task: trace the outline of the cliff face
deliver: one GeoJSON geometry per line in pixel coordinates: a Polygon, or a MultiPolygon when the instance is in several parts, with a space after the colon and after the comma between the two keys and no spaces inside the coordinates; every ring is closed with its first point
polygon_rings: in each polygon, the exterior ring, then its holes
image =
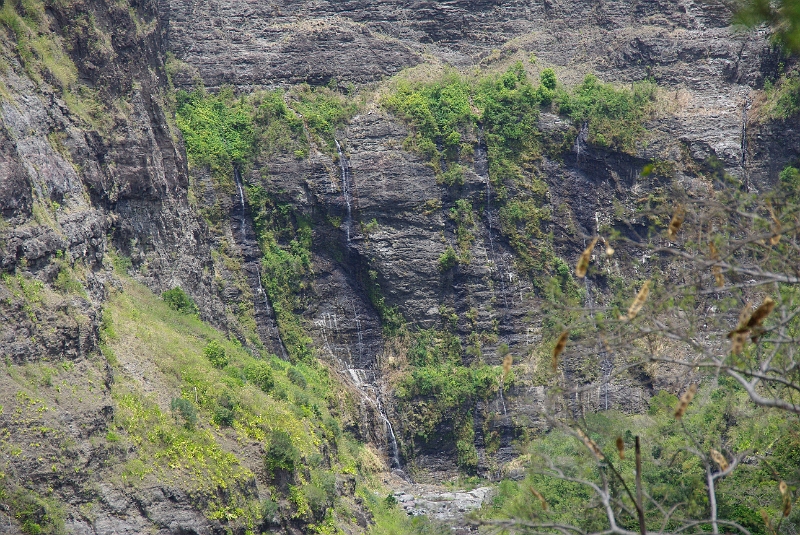
{"type": "MultiPolygon", "coordinates": [[[[674,182],[692,190],[703,186],[694,170],[718,158],[727,172],[752,188],[766,187],[795,155],[789,145],[776,144],[775,129],[784,137],[786,125],[758,123],[752,99],[766,77],[775,78],[780,58],[761,32],[743,32],[729,25],[731,13],[723,2],[423,2],[284,2],[258,3],[211,1],[197,4],[162,2],[169,47],[186,64],[174,77],[176,85],[189,89],[198,79],[212,89],[229,83],[244,93],[260,87],[286,86],[298,83],[373,86],[399,70],[426,62],[432,65],[477,66],[490,71],[521,59],[534,77],[545,67],[554,67],[560,81],[575,85],[589,72],[620,85],[649,78],[659,84],[658,109],[633,155],[590,145],[571,122],[544,112],[538,126],[545,140],[567,140],[569,146],[560,153],[543,156],[534,173],[548,184],[546,206],[554,215],[550,225],[555,253],[572,265],[591,234],[620,222],[620,207],[634,207],[634,200],[665,188],[666,181],[638,176],[648,161],[674,162],[674,182]]],[[[259,160],[245,182],[262,185],[284,203],[314,221],[314,272],[312,296],[300,313],[317,346],[342,369],[382,369],[390,375],[378,311],[367,295],[375,282],[389,305],[396,306],[415,329],[443,326],[442,306],[458,315],[456,330],[464,343],[471,333],[489,333],[482,342],[483,359],[499,365],[498,348],[505,343],[522,362],[540,345],[542,328],[535,282],[519,270],[514,249],[502,234],[481,139],[472,139],[474,154],[459,188],[441,185],[423,157],[402,149],[408,128],[383,110],[367,92],[366,104],[337,135],[352,173],[352,207],[357,231],[349,238],[325,221],[331,217],[344,218],[347,193],[337,156],[320,147],[306,161],[272,157],[259,160]],[[442,274],[437,262],[448,245],[455,243],[457,227],[450,215],[457,199],[467,199],[477,211],[469,262],[442,274]]],[[[482,460],[483,432],[494,426],[502,436],[501,461],[515,431],[537,423],[544,390],[523,380],[512,391],[511,400],[498,400],[479,406],[475,424],[479,454],[482,460]]],[[[610,406],[640,412],[655,389],[679,387],[668,374],[620,380],[609,389],[610,406]]],[[[417,463],[430,469],[453,467],[454,443],[446,424],[435,442],[416,446],[417,463]]],[[[415,433],[414,424],[395,413],[409,439],[415,433]]],[[[602,292],[605,281],[588,281],[586,292],[602,292]]],[[[612,272],[623,277],[626,257],[622,255],[612,272]]],[[[590,406],[606,406],[599,394],[584,401],[590,406]]]]}
{"type": "MultiPolygon", "coordinates": [[[[296,312],[318,355],[375,406],[361,402],[362,418],[345,422],[358,437],[380,444],[390,464],[392,449],[383,416],[395,423],[406,456],[428,472],[453,473],[457,455],[451,422],[443,419],[433,437],[415,442],[414,420],[392,403],[389,385],[409,347],[386,333],[382,306],[396,307],[412,330],[449,327],[464,343],[472,333],[482,333],[482,359],[491,366],[502,363],[504,343],[529,372],[537,364],[527,359],[542,343],[542,301],[530,276],[519,269],[514,248],[501,231],[496,194],[490,182],[485,142],[476,135],[462,186],[442,185],[425,158],[404,148],[408,127],[378,104],[385,79],[410,66],[500,69],[521,59],[532,77],[552,66],[563,83],[577,84],[588,72],[621,85],[648,78],[659,84],[658,107],[633,155],[589,144],[580,126],[544,110],[537,126],[544,140],[566,140],[558,151],[544,154],[530,173],[548,185],[544,206],[554,214],[548,226],[555,254],[573,266],[588,236],[619,221],[619,209],[665,186],[662,179],[639,177],[642,167],[652,161],[674,161],[673,181],[690,189],[703,187],[694,170],[713,157],[751,189],[767,187],[783,167],[797,157],[798,128],[792,123],[759,122],[752,104],[765,78],[776,77],[781,59],[762,33],[742,33],[729,26],[730,13],[723,2],[452,1],[448,2],[333,1],[297,2],[202,1],[118,2],[88,1],[32,3],[34,11],[5,6],[0,69],[0,272],[0,350],[10,371],[0,379],[1,420],[22,449],[4,471],[67,504],[68,529],[77,533],[217,532],[223,524],[206,520],[183,491],[162,484],[133,489],[101,481],[109,455],[94,443],[107,432],[117,404],[110,396],[114,373],[100,352],[103,303],[119,284],[111,272],[113,261],[157,293],[179,285],[195,299],[203,318],[228,330],[250,350],[286,354],[273,307],[262,284],[263,266],[254,221],[257,210],[249,188],[259,186],[278,204],[311,222],[311,271],[296,312]],[[233,86],[240,92],[305,83],[361,90],[359,110],[335,135],[340,151],[311,142],[307,154],[261,154],[224,188],[203,167],[190,170],[170,104],[172,93],[165,66],[168,51],[181,62],[171,79],[178,88],[233,86]],[[92,393],[63,400],[40,424],[59,432],[44,438],[11,407],[34,407],[19,400],[21,369],[60,362],[74,386],[92,393]],[[468,200],[475,209],[469,262],[442,271],[438,259],[457,238],[457,223],[451,215],[457,200],[468,200]],[[212,230],[199,214],[212,204],[222,211],[212,230]],[[29,44],[42,36],[51,48],[47,54],[29,44]],[[65,480],[63,472],[75,466],[82,475],[65,480]],[[97,504],[91,515],[80,512],[88,503],[97,504]],[[58,464],[39,462],[41,458],[63,458],[58,464]],[[110,244],[122,257],[108,255],[110,244]]],[[[511,439],[528,427],[537,428],[544,389],[530,373],[502,396],[475,403],[473,425],[480,473],[490,475],[512,455],[511,439]]],[[[656,388],[677,388],[668,375],[619,379],[607,391],[610,406],[640,412],[656,388]]],[[[599,392],[584,401],[590,407],[606,406],[599,392]]],[[[56,393],[42,393],[42,405],[56,404],[56,393]]]]}
{"type": "Polygon", "coordinates": [[[0,289],[0,351],[6,366],[0,381],[0,416],[4,454],[3,483],[4,520],[2,530],[65,529],[72,533],[134,533],[180,522],[188,529],[207,523],[201,513],[189,504],[185,495],[154,486],[132,496],[103,480],[111,453],[97,442],[107,435],[116,410],[109,390],[115,378],[107,361],[99,352],[103,303],[119,284],[113,276],[109,245],[131,258],[133,271],[156,292],[183,285],[201,302],[205,318],[219,318],[222,308],[202,271],[211,264],[206,232],[187,202],[188,179],[185,154],[165,102],[171,98],[164,69],[163,27],[154,3],[80,2],[5,3],[0,28],[0,179],[0,270],[4,279],[0,289]],[[20,487],[30,492],[32,517],[16,517],[13,501],[23,495],[20,487]],[[92,522],[76,511],[100,502],[92,522]],[[60,517],[54,525],[47,518],[60,517]]]}

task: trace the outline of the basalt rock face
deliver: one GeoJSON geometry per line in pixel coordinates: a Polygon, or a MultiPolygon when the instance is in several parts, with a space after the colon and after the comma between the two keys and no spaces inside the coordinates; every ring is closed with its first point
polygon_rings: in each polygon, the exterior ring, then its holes
{"type": "MultiPolygon", "coordinates": [[[[95,126],[48,76],[35,82],[15,52],[12,31],[0,25],[0,39],[9,68],[0,77],[0,271],[9,277],[0,287],[0,355],[11,365],[60,364],[76,378],[63,395],[35,400],[16,398],[19,383],[9,375],[0,379],[1,427],[22,440],[23,450],[4,471],[67,504],[67,527],[75,533],[217,533],[224,529],[192,508],[180,490],[166,487],[125,489],[99,483],[109,454],[93,442],[106,433],[113,414],[110,367],[99,353],[102,302],[117,284],[110,270],[109,242],[130,261],[129,271],[156,292],[180,285],[197,301],[203,318],[227,328],[247,344],[232,310],[251,307],[259,340],[270,352],[282,353],[273,313],[260,284],[260,261],[250,210],[235,190],[220,195],[206,169],[188,171],[179,133],[171,121],[165,59],[168,50],[186,64],[175,72],[174,84],[189,89],[198,77],[211,89],[230,83],[240,90],[300,83],[368,86],[424,61],[492,69],[536,55],[531,72],[553,65],[561,81],[575,84],[591,71],[607,81],[626,83],[650,77],[662,87],[661,110],[633,156],[588,145],[571,122],[544,111],[538,124],[543,137],[572,140],[558,156],[543,156],[536,170],[547,183],[554,251],[573,266],[589,235],[614,222],[616,205],[625,207],[663,183],[638,176],[643,165],[654,159],[699,164],[715,156],[728,172],[754,188],[768,188],[778,171],[797,157],[798,125],[757,121],[753,92],[777,72],[780,57],[761,33],[740,33],[729,26],[730,13],[721,1],[455,1],[321,0],[312,2],[228,0],[133,2],[129,11],[118,3],[95,0],[47,7],[42,24],[61,39],[77,69],[77,82],[94,92],[105,117],[95,126]],[[219,232],[209,232],[197,207],[216,203],[229,218],[219,232]],[[243,260],[240,270],[229,269],[212,259],[212,247],[243,260]],[[94,36],[76,30],[76,21],[91,18],[101,31],[94,36]],[[77,274],[77,287],[62,275],[65,265],[77,274]]],[[[258,184],[313,222],[313,282],[298,313],[319,354],[362,394],[364,421],[352,423],[353,432],[392,453],[385,415],[398,426],[398,436],[412,434],[382,388],[393,371],[378,310],[368,294],[375,285],[413,328],[441,327],[443,307],[458,316],[454,330],[463,338],[475,330],[497,334],[483,346],[485,362],[499,364],[498,346],[505,342],[522,361],[541,340],[541,318],[531,282],[516,270],[513,249],[501,235],[495,193],[488,181],[485,148],[478,138],[461,187],[442,186],[422,157],[402,148],[409,131],[401,122],[370,102],[337,135],[343,155],[315,146],[306,159],[284,154],[261,159],[242,174],[243,185],[258,184]],[[437,261],[455,237],[450,211],[456,199],[469,199],[477,214],[470,262],[442,272],[437,261]],[[341,157],[350,164],[350,183],[344,185],[341,157]]],[[[492,476],[514,453],[511,440],[526,428],[541,429],[545,386],[520,380],[502,397],[477,404],[474,414],[480,473],[492,476]],[[500,441],[487,453],[491,433],[500,441]]],[[[641,412],[653,391],[680,387],[669,374],[624,378],[586,393],[578,407],[641,412]]],[[[452,432],[443,424],[435,440],[418,445],[416,464],[442,477],[456,470],[452,432]]],[[[691,188],[703,188],[680,164],[673,179],[691,188]]],[[[578,375],[582,362],[565,362],[566,371],[578,375]]],[[[590,296],[603,280],[589,280],[590,296]]]]}
{"type": "MultiPolygon", "coordinates": [[[[151,532],[211,533],[216,528],[176,490],[165,488],[138,490],[98,487],[112,456],[98,441],[105,437],[115,414],[110,392],[114,374],[99,348],[103,301],[118,284],[112,274],[109,244],[132,261],[126,268],[157,292],[180,285],[196,298],[206,319],[219,319],[223,306],[203,270],[211,264],[205,228],[187,201],[188,173],[179,133],[170,125],[162,30],[154,3],[144,2],[126,6],[112,1],[50,3],[40,12],[23,12],[15,3],[8,6],[37,25],[41,43],[53,43],[54,56],[17,55],[17,40],[8,24],[0,25],[0,89],[0,274],[0,353],[7,367],[0,380],[0,425],[2,429],[4,509],[14,496],[38,496],[59,504],[67,533],[130,533],[151,532]],[[73,72],[64,84],[53,72],[73,72]],[[61,60],[62,71],[51,64],[61,60]]],[[[21,517],[3,515],[1,532],[18,533],[35,529],[21,517]]],[[[34,501],[32,523],[48,508],[34,501]]]]}
{"type": "MultiPolygon", "coordinates": [[[[533,72],[551,65],[565,84],[577,83],[590,71],[604,80],[624,84],[648,78],[660,85],[659,110],[633,155],[591,146],[571,122],[544,111],[538,124],[544,138],[570,140],[571,148],[540,159],[536,171],[548,184],[547,206],[554,215],[550,225],[556,254],[572,265],[590,237],[602,226],[614,226],[618,207],[633,207],[636,199],[669,184],[658,177],[640,177],[643,165],[655,160],[678,162],[673,180],[694,191],[705,187],[688,168],[719,158],[726,171],[753,189],[769,187],[778,171],[797,156],[794,144],[780,141],[794,134],[794,125],[758,121],[755,91],[776,75],[781,54],[770,46],[764,32],[745,32],[730,26],[731,12],[723,2],[527,2],[507,1],[397,2],[374,0],[260,3],[214,0],[194,4],[161,0],[170,50],[186,64],[175,77],[175,84],[189,89],[198,77],[209,88],[230,84],[241,90],[305,83],[371,84],[423,61],[494,69],[515,60],[534,61],[533,72]]],[[[337,156],[321,149],[302,162],[285,156],[258,163],[246,181],[260,184],[314,222],[314,288],[301,315],[318,348],[342,369],[389,369],[382,360],[383,340],[378,313],[368,297],[369,276],[389,305],[396,306],[413,328],[441,327],[443,306],[459,317],[456,330],[463,340],[471,331],[495,332],[496,338],[483,344],[483,359],[498,365],[497,346],[507,343],[516,356],[528,355],[541,339],[541,317],[532,283],[516,269],[514,251],[502,236],[481,141],[474,139],[474,156],[461,187],[442,186],[421,157],[402,149],[407,127],[371,103],[336,134],[351,168],[353,228],[332,227],[328,221],[345,216],[346,189],[337,156]],[[478,214],[469,262],[442,273],[437,259],[455,239],[450,210],[456,199],[468,199],[478,214]]],[[[483,451],[484,431],[501,435],[499,458],[511,457],[511,440],[522,428],[547,426],[539,414],[545,395],[540,385],[521,384],[512,388],[507,399],[481,404],[476,413],[476,439],[483,474],[494,470],[483,451]],[[490,414],[495,415],[486,429],[479,429],[490,414]]],[[[661,388],[680,389],[672,374],[623,378],[574,402],[591,410],[612,407],[635,413],[645,409],[648,397],[661,388]]],[[[417,464],[438,473],[454,468],[455,450],[445,425],[434,442],[417,448],[417,464]]],[[[588,296],[602,292],[603,280],[587,281],[588,296]]],[[[619,250],[614,274],[631,258],[619,250]]],[[[564,364],[577,375],[581,362],[564,364]]],[[[614,364],[597,361],[598,369],[614,364]]]]}

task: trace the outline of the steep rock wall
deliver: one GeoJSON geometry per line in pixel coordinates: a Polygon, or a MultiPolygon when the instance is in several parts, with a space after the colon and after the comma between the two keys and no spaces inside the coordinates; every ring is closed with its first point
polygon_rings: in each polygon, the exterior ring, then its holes
{"type": "MultiPolygon", "coordinates": [[[[704,187],[693,170],[714,157],[748,188],[769,187],[777,172],[797,156],[791,144],[783,144],[786,126],[757,122],[752,104],[755,90],[777,73],[781,53],[771,48],[763,31],[745,32],[730,26],[731,11],[723,2],[484,2],[480,1],[424,2],[366,1],[258,4],[220,0],[189,4],[164,0],[160,6],[166,18],[169,47],[185,65],[175,76],[176,84],[189,89],[198,79],[212,89],[229,83],[241,91],[307,82],[313,84],[372,84],[423,61],[460,67],[477,65],[491,72],[515,60],[532,61],[532,75],[551,65],[565,84],[577,83],[589,72],[620,85],[648,78],[660,85],[659,110],[633,156],[587,145],[573,125],[559,117],[543,113],[539,127],[545,138],[574,140],[573,146],[557,155],[543,157],[536,168],[549,187],[546,205],[556,214],[549,228],[557,255],[573,264],[589,236],[617,222],[619,206],[632,207],[635,199],[666,186],[657,176],[645,180],[638,174],[648,161],[676,161],[674,181],[692,190],[704,187]]],[[[506,343],[521,361],[541,342],[541,305],[529,280],[516,270],[513,249],[500,235],[479,141],[475,142],[475,157],[462,186],[454,189],[439,184],[423,159],[402,149],[407,129],[370,102],[338,135],[351,167],[357,228],[375,222],[368,232],[356,232],[348,242],[342,229],[331,227],[327,218],[344,216],[344,190],[335,156],[314,150],[307,161],[275,157],[258,163],[246,181],[260,184],[315,222],[314,290],[302,315],[318,349],[345,368],[381,369],[390,377],[377,311],[367,295],[371,272],[388,304],[397,307],[414,328],[440,327],[442,305],[459,317],[456,329],[463,341],[471,332],[492,333],[483,344],[483,357],[491,364],[500,364],[497,348],[506,343]],[[442,274],[436,262],[455,236],[449,211],[456,199],[467,199],[483,214],[474,229],[473,261],[442,274]]],[[[512,389],[504,411],[499,398],[476,411],[476,442],[484,460],[482,428],[502,434],[501,459],[510,455],[510,441],[519,429],[545,425],[538,414],[545,395],[539,386],[523,382],[512,389]]],[[[656,389],[681,387],[668,375],[622,378],[606,391],[598,390],[581,402],[588,407],[641,411],[656,389]]],[[[455,456],[451,437],[418,449],[418,464],[447,470],[455,456]]],[[[588,281],[586,292],[602,292],[607,280],[588,281]]],[[[620,250],[616,274],[630,259],[620,250]]],[[[449,437],[445,424],[439,437],[449,437]]],[[[581,363],[568,364],[578,373],[581,363]]]]}

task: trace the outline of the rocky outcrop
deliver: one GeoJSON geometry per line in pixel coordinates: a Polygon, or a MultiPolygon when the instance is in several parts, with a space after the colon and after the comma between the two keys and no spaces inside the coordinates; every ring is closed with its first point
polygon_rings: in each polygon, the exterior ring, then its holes
{"type": "MultiPolygon", "coordinates": [[[[616,209],[665,184],[638,175],[643,165],[656,159],[678,162],[672,179],[690,189],[699,187],[688,167],[716,158],[747,187],[767,188],[779,170],[797,157],[797,124],[759,121],[751,105],[764,79],[776,75],[780,57],[761,32],[742,33],[729,26],[730,13],[724,2],[666,1],[543,2],[482,0],[427,1],[345,0],[247,2],[240,0],[134,2],[130,4],[97,0],[48,5],[39,24],[58,39],[77,69],[71,87],[61,87],[50,73],[37,79],[15,51],[11,30],[2,25],[2,55],[9,68],[0,74],[0,266],[0,355],[15,366],[57,364],[85,371],[91,396],[45,400],[60,407],[42,426],[60,430],[56,438],[34,436],[37,426],[0,412],[4,426],[57,459],[57,441],[66,441],[65,463],[45,471],[27,452],[11,464],[13,477],[31,473],[37,489],[52,488],[68,507],[74,532],[215,532],[177,489],[151,486],[126,493],[113,486],[91,489],[90,479],[58,479],[63,471],[78,465],[98,472],[108,457],[92,445],[92,437],[108,432],[111,373],[99,351],[102,301],[116,285],[110,267],[114,260],[156,292],[180,285],[197,301],[203,318],[225,327],[251,348],[283,353],[273,311],[263,292],[256,235],[241,192],[220,192],[204,169],[190,171],[168,104],[171,89],[164,64],[168,50],[180,60],[172,78],[176,86],[189,89],[199,78],[209,89],[231,84],[239,90],[304,83],[364,89],[421,62],[494,70],[521,59],[532,77],[551,65],[565,84],[578,83],[589,71],[620,85],[648,78],[660,84],[659,109],[633,155],[590,146],[570,122],[544,110],[538,127],[544,137],[568,140],[567,147],[536,162],[536,172],[548,185],[546,203],[556,215],[549,224],[555,253],[571,265],[597,227],[614,224],[616,209]],[[198,215],[199,207],[216,203],[229,218],[212,232],[198,215]],[[236,311],[246,309],[255,320],[256,341],[238,323],[236,311]],[[212,257],[212,248],[242,260],[241,269],[226,267],[212,257]],[[108,255],[110,243],[123,258],[108,255]],[[94,30],[77,23],[91,18],[94,30]],[[91,505],[91,515],[76,512],[91,505]]],[[[376,291],[415,328],[441,327],[445,311],[458,317],[454,330],[463,339],[472,332],[484,333],[482,359],[500,365],[499,345],[508,344],[517,362],[534,368],[526,359],[541,340],[541,317],[533,284],[515,268],[513,248],[502,236],[481,139],[472,140],[474,153],[459,187],[441,185],[423,158],[402,148],[408,129],[368,98],[359,113],[336,134],[342,154],[313,145],[308,158],[285,154],[259,158],[241,177],[243,185],[258,185],[313,222],[313,279],[297,312],[318,351],[344,377],[355,374],[353,389],[372,389],[351,431],[392,455],[385,415],[397,424],[403,416],[375,403],[393,369],[375,299],[376,291]],[[456,199],[470,200],[478,219],[472,231],[471,261],[442,272],[437,260],[456,237],[450,210],[456,199]],[[340,158],[347,159],[350,175],[345,178],[340,158]]],[[[501,397],[476,404],[474,419],[480,473],[496,476],[498,464],[513,457],[512,439],[525,428],[543,428],[544,387],[522,379],[501,397]]],[[[603,389],[591,390],[574,406],[642,411],[654,390],[674,386],[657,377],[626,377],[603,389]]],[[[418,446],[418,462],[440,475],[455,471],[453,439],[445,423],[434,441],[418,446]]],[[[3,399],[15,396],[19,383],[11,377],[0,382],[3,399]]],[[[589,280],[587,294],[602,292],[603,279],[589,280]]],[[[565,362],[569,372],[578,375],[581,362],[565,362]]]]}
{"type": "Polygon", "coordinates": [[[204,318],[219,320],[223,307],[205,271],[211,264],[207,231],[187,199],[188,177],[184,150],[165,103],[170,94],[164,67],[165,52],[158,12],[154,3],[77,2],[49,3],[38,12],[38,2],[8,5],[10,11],[28,9],[26,23],[47,51],[24,56],[10,25],[0,25],[0,265],[0,353],[9,370],[0,381],[0,426],[3,430],[3,490],[8,499],[29,500],[35,519],[2,516],[3,529],[21,532],[23,521],[41,521],[45,511],[59,511],[70,533],[135,533],[151,530],[162,532],[214,532],[207,520],[176,490],[154,489],[113,497],[114,491],[96,488],[107,464],[121,455],[102,446],[114,414],[111,386],[115,379],[107,358],[100,351],[103,302],[118,284],[111,272],[115,261],[158,292],[180,285],[200,304],[204,318]],[[109,256],[110,245],[124,257],[109,256]]]}

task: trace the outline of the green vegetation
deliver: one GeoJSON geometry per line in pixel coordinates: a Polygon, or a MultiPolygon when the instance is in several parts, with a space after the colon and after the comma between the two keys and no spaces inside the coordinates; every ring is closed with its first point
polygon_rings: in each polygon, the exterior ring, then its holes
{"type": "Polygon", "coordinates": [[[367,295],[382,321],[382,328],[384,336],[388,337],[392,337],[398,334],[405,326],[405,320],[397,306],[391,306],[387,305],[379,284],[377,279],[378,275],[377,271],[373,270],[369,270],[367,280],[363,281],[366,289],[367,295]]]}
{"type": "Polygon", "coordinates": [[[427,442],[444,428],[451,429],[453,442],[456,446],[458,464],[465,470],[472,472],[477,466],[477,453],[474,446],[473,414],[475,401],[488,399],[498,394],[500,369],[476,362],[470,368],[462,364],[463,351],[460,340],[449,327],[444,330],[422,330],[412,335],[407,355],[410,370],[395,383],[395,395],[398,400],[398,408],[410,447],[414,447],[415,442],[427,442]]]}
{"type": "Polygon", "coordinates": [[[402,79],[397,82],[391,94],[383,101],[388,109],[413,126],[414,130],[406,141],[406,146],[426,156],[442,182],[452,186],[463,183],[463,170],[457,165],[461,161],[467,161],[472,156],[474,143],[482,136],[489,150],[490,176],[495,187],[501,187],[505,180],[520,173],[519,166],[525,159],[536,155],[538,150],[537,131],[538,111],[541,100],[537,91],[531,84],[519,63],[500,76],[487,76],[474,81],[451,71],[446,73],[441,79],[425,83],[411,83],[402,79]],[[471,102],[478,108],[474,111],[471,102]]]}
{"type": "Polygon", "coordinates": [[[219,179],[231,178],[234,166],[243,166],[254,155],[256,138],[254,130],[251,105],[242,97],[236,98],[231,88],[224,88],[216,95],[210,95],[201,87],[189,93],[182,91],[177,92],[177,105],[176,114],[177,124],[183,135],[190,163],[199,166],[208,166],[213,174],[219,179]]]}
{"type": "Polygon", "coordinates": [[[221,369],[228,365],[229,359],[223,346],[216,340],[212,340],[203,348],[203,354],[215,368],[221,369]]]}
{"type": "MultiPolygon", "coordinates": [[[[589,435],[633,489],[633,436],[640,436],[642,441],[642,475],[646,492],[660,504],[682,503],[667,530],[675,529],[684,518],[703,517],[708,506],[708,496],[704,487],[705,469],[691,448],[709,451],[714,448],[732,455],[743,453],[753,456],[766,455],[770,460],[767,464],[741,463],[732,474],[717,483],[717,495],[720,517],[739,523],[755,535],[770,534],[759,512],[763,510],[770,518],[779,517],[782,504],[777,482],[783,479],[790,480],[797,467],[798,435],[797,423],[775,411],[763,411],[748,403],[748,395],[731,379],[721,378],[717,386],[711,381],[701,389],[681,422],[673,417],[679,399],[663,391],[651,399],[648,415],[631,416],[612,411],[587,415],[584,424],[589,435]],[[617,436],[622,438],[626,452],[624,461],[619,459],[615,442],[617,436]]],[[[603,530],[607,521],[601,507],[587,506],[592,500],[592,492],[587,486],[553,477],[548,467],[551,461],[563,468],[570,478],[594,479],[603,468],[577,438],[557,428],[529,443],[526,456],[529,471],[523,480],[502,482],[492,503],[483,507],[483,518],[518,518],[574,525],[586,530],[603,530]],[[530,489],[540,493],[547,504],[546,510],[530,489]]],[[[624,514],[618,517],[623,528],[638,531],[636,515],[624,514]]],[[[661,517],[656,509],[648,508],[653,514],[651,529],[661,529],[661,517]]],[[[800,521],[800,515],[796,511],[784,521],[790,524],[800,521]]]]}
{"type": "Polygon", "coordinates": [[[122,450],[137,452],[118,468],[118,475],[125,484],[136,486],[153,479],[185,489],[193,503],[210,518],[222,520],[230,529],[258,532],[281,518],[305,523],[311,534],[331,525],[343,526],[353,522],[348,508],[356,505],[345,496],[335,495],[336,474],[361,477],[375,467],[374,457],[343,430],[337,420],[347,408],[345,395],[326,368],[313,361],[292,365],[273,356],[257,357],[192,315],[177,311],[139,285],[123,276],[124,292],[112,294],[103,319],[104,342],[122,368],[133,361],[153,367],[147,378],[163,390],[176,392],[168,407],[161,407],[156,399],[141,392],[136,382],[121,375],[111,390],[115,406],[114,421],[107,433],[122,450]],[[252,493],[252,480],[262,468],[268,469],[274,501],[260,503],[252,493]],[[260,463],[250,465],[252,459],[262,457],[260,463]]]}
{"type": "Polygon", "coordinates": [[[312,141],[331,153],[335,152],[334,130],[345,123],[356,111],[357,105],[342,95],[326,88],[312,88],[306,84],[287,90],[263,91],[237,97],[230,87],[223,88],[216,95],[210,94],[200,87],[191,92],[177,91],[177,124],[183,135],[190,161],[193,165],[208,166],[217,179],[230,181],[234,166],[244,167],[259,155],[272,155],[284,152],[290,152],[301,158],[307,157],[312,141]]]}
{"type": "Polygon", "coordinates": [[[578,125],[588,123],[588,141],[593,144],[633,154],[636,150],[636,144],[646,132],[643,123],[650,117],[655,99],[656,85],[649,81],[634,83],[631,89],[622,88],[618,89],[612,85],[600,82],[594,75],[587,75],[583,82],[571,92],[561,89],[557,89],[554,96],[554,106],[560,113],[569,117],[578,125]]]}
{"type": "Polygon", "coordinates": [[[269,393],[275,385],[275,382],[272,369],[267,362],[258,361],[253,363],[245,368],[245,375],[248,381],[257,386],[265,393],[269,393]]]}
{"type": "Polygon", "coordinates": [[[458,256],[455,250],[452,246],[447,246],[445,250],[439,258],[438,263],[439,271],[446,272],[453,268],[458,262],[458,256]]]}
{"type": "Polygon", "coordinates": [[[259,185],[247,186],[247,195],[253,215],[253,224],[258,237],[262,253],[262,283],[276,315],[283,342],[293,361],[309,361],[313,354],[311,339],[305,332],[297,313],[302,309],[307,288],[312,274],[311,257],[311,222],[300,214],[294,212],[289,204],[280,204],[259,185]]]}
{"type": "Polygon", "coordinates": [[[179,287],[175,287],[162,293],[162,298],[167,305],[174,310],[184,314],[192,314],[196,315],[199,311],[197,306],[191,298],[179,287]]]}
{"type": "Polygon", "coordinates": [[[762,119],[779,120],[786,120],[797,115],[800,110],[800,72],[794,71],[784,74],[774,83],[768,79],[764,85],[764,97],[759,110],[759,115],[762,119]]]}
{"type": "Polygon", "coordinates": [[[51,499],[44,497],[33,491],[14,486],[9,479],[7,474],[0,472],[0,501],[3,505],[4,512],[20,523],[22,531],[25,535],[65,535],[65,514],[62,505],[51,499]]]}

